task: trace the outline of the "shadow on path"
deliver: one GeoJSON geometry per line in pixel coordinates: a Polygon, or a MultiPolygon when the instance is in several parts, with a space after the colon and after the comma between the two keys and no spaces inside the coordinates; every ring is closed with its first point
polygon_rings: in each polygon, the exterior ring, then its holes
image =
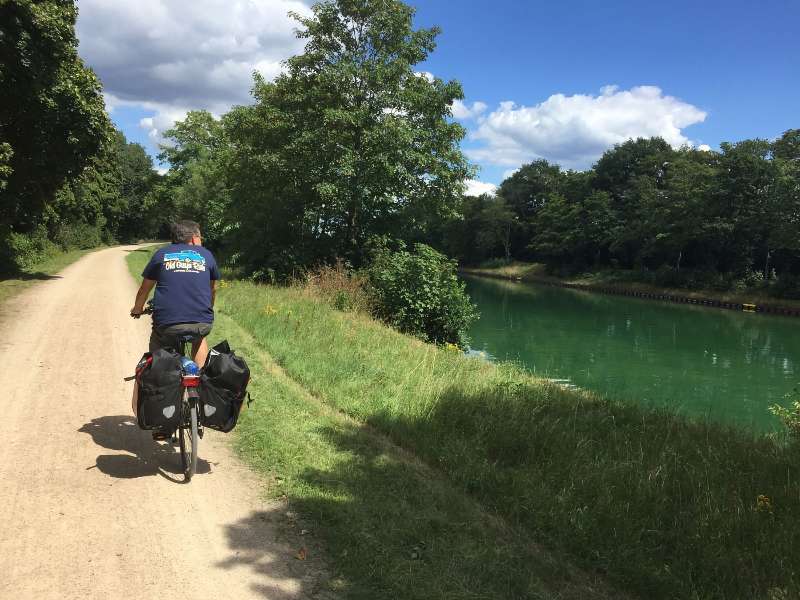
{"type": "Polygon", "coordinates": [[[63,276],[49,274],[42,272],[28,272],[21,271],[17,272],[0,274],[0,282],[11,280],[20,280],[24,281],[35,280],[50,280],[61,279],[63,276]]]}
{"type": "Polygon", "coordinates": [[[293,513],[286,510],[284,505],[276,504],[273,509],[255,511],[245,518],[225,526],[225,532],[232,555],[217,565],[226,570],[234,569],[245,565],[249,566],[257,577],[257,582],[251,585],[253,592],[270,600],[301,599],[327,600],[338,597],[329,589],[329,575],[321,559],[322,551],[321,546],[307,537],[301,537],[291,530],[297,528],[293,513]],[[302,547],[309,553],[302,560],[297,557],[297,552],[302,547]],[[287,586],[287,581],[293,582],[287,586]]]}
{"type": "MultiPolygon", "coordinates": [[[[133,478],[160,475],[171,481],[182,482],[182,471],[179,450],[167,442],[154,442],[150,432],[140,430],[133,416],[124,415],[96,417],[77,431],[89,434],[97,445],[109,449],[127,453],[102,454],[97,457],[95,466],[102,472],[114,478],[133,478]]],[[[197,475],[209,473],[211,468],[207,460],[198,457],[197,475]]]]}

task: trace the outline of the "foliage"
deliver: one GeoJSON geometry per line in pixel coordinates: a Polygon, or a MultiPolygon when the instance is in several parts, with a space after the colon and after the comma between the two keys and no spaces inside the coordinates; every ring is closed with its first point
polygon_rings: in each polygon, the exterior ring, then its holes
{"type": "Polygon", "coordinates": [[[364,275],[353,271],[343,261],[339,260],[333,266],[324,265],[307,273],[301,284],[302,288],[313,297],[325,299],[334,309],[345,311],[352,311],[369,312],[371,308],[370,300],[366,287],[366,279],[364,275]]]}
{"type": "Polygon", "coordinates": [[[771,405],[769,408],[770,412],[779,418],[785,426],[792,441],[796,443],[800,441],[800,401],[797,390],[793,393],[787,394],[787,399],[791,401],[790,406],[784,406],[777,404],[771,405]]]}
{"type": "Polygon", "coordinates": [[[9,275],[21,271],[29,269],[38,263],[55,255],[59,249],[57,245],[50,241],[46,228],[40,226],[26,234],[0,230],[0,275],[9,275]]]}
{"type": "MultiPolygon", "coordinates": [[[[714,289],[749,289],[766,287],[767,293],[781,296],[794,293],[790,283],[800,272],[800,130],[793,129],[772,142],[757,139],[721,144],[720,152],[700,151],[687,147],[675,149],[660,138],[630,140],[609,149],[589,172],[565,171],[540,159],[522,167],[502,183],[497,194],[514,216],[509,254],[512,259],[546,262],[550,270],[566,273],[590,269],[623,268],[639,274],[641,280],[662,279],[670,284],[692,287],[708,280],[714,289]]],[[[465,264],[478,264],[492,257],[507,258],[509,253],[499,246],[480,248],[476,232],[487,230],[481,202],[469,199],[462,203],[459,216],[443,226],[435,245],[446,249],[465,264]]]]}
{"type": "Polygon", "coordinates": [[[0,142],[0,193],[4,190],[7,185],[9,177],[13,171],[13,167],[11,165],[11,159],[13,155],[13,151],[9,143],[4,142],[0,142]]]}
{"type": "Polygon", "coordinates": [[[230,222],[236,233],[229,242],[239,264],[257,275],[285,278],[314,264],[331,263],[339,256],[359,268],[366,258],[365,244],[372,236],[390,234],[408,240],[419,238],[433,221],[452,213],[470,171],[458,145],[464,134],[463,128],[450,119],[452,102],[462,96],[461,85],[415,72],[414,66],[425,60],[434,47],[437,29],[412,29],[413,9],[398,0],[344,0],[317,3],[310,18],[297,16],[301,26],[298,36],[307,41],[304,52],[287,60],[287,70],[272,83],[256,77],[253,106],[236,108],[222,118],[231,149],[227,172],[231,193],[230,222]]]}
{"type": "Polygon", "coordinates": [[[0,97],[0,144],[7,144],[0,167],[4,169],[4,189],[0,190],[0,223],[22,231],[29,231],[37,225],[41,211],[68,179],[76,177],[107,141],[110,130],[99,81],[91,70],[85,67],[78,55],[74,28],[77,12],[73,1],[47,0],[35,2],[28,0],[8,0],[0,5],[0,89],[13,91],[0,97]],[[14,154],[8,154],[8,146],[14,154]]]}
{"type": "Polygon", "coordinates": [[[413,251],[380,251],[366,271],[376,313],[381,319],[402,331],[432,342],[466,345],[466,331],[477,316],[476,311],[465,291],[465,284],[457,278],[455,262],[424,244],[416,244],[413,251]]]}
{"type": "Polygon", "coordinates": [[[30,268],[32,260],[42,259],[58,247],[64,250],[88,248],[119,239],[146,237],[150,226],[145,215],[145,201],[157,177],[152,168],[152,161],[140,145],[128,143],[122,134],[112,127],[106,115],[99,82],[92,71],[84,66],[78,55],[75,31],[76,8],[73,0],[9,0],[0,4],[0,89],[14,91],[0,96],[0,253],[5,257],[4,270],[30,268]]]}

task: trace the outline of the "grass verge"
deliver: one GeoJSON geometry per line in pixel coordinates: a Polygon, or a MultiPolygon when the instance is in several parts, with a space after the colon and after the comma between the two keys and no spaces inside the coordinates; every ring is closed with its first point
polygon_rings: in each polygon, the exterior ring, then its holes
{"type": "MultiPolygon", "coordinates": [[[[267,495],[285,499],[304,519],[303,526],[322,541],[333,574],[329,587],[347,598],[438,599],[514,599],[519,598],[600,599],[621,597],[595,575],[586,575],[563,558],[536,545],[523,529],[509,526],[456,487],[444,475],[401,449],[378,431],[335,410],[286,373],[256,339],[235,320],[223,298],[233,290],[226,284],[219,292],[218,309],[211,343],[225,337],[248,361],[254,376],[249,389],[257,401],[244,412],[233,438],[242,458],[265,477],[267,495]]],[[[131,253],[127,259],[133,276],[138,276],[152,250],[131,253]]]]}
{"type": "Polygon", "coordinates": [[[312,519],[352,597],[432,598],[609,597],[617,597],[598,581],[603,574],[620,587],[646,598],[789,598],[800,594],[800,530],[795,524],[800,512],[798,453],[773,439],[717,425],[693,423],[677,416],[599,400],[589,394],[566,391],[533,378],[510,365],[494,365],[422,343],[357,314],[339,312],[297,290],[233,282],[220,289],[218,331],[239,333],[235,341],[247,357],[259,357],[255,388],[262,400],[244,418],[238,433],[240,448],[249,462],[274,478],[270,493],[284,493],[303,514],[312,519]],[[566,565],[574,561],[594,576],[586,576],[566,565]],[[543,542],[547,553],[530,540],[543,542]]]}
{"type": "Polygon", "coordinates": [[[28,269],[16,274],[0,277],[0,304],[40,281],[54,278],[56,274],[86,254],[97,249],[88,249],[84,250],[75,250],[56,254],[28,269]]]}

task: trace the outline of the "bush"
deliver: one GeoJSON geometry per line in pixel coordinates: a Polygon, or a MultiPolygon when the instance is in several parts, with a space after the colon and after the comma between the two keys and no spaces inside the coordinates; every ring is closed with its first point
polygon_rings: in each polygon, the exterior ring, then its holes
{"type": "Polygon", "coordinates": [[[365,289],[365,282],[363,276],[353,272],[339,259],[334,266],[326,265],[308,273],[305,278],[302,287],[313,296],[323,298],[335,309],[345,311],[363,311],[367,312],[370,308],[369,298],[365,289]]]}
{"type": "Polygon", "coordinates": [[[71,223],[59,225],[53,240],[65,251],[77,249],[87,249],[94,248],[103,244],[103,237],[101,229],[99,227],[85,223],[71,223]]]}
{"type": "Polygon", "coordinates": [[[13,232],[9,230],[0,231],[0,271],[11,273],[29,269],[39,262],[56,254],[59,249],[54,243],[49,240],[46,228],[41,225],[31,232],[26,234],[13,232]]]}
{"type": "Polygon", "coordinates": [[[800,299],[800,276],[788,273],[779,275],[776,280],[772,285],[770,289],[770,295],[779,298],[800,299]]]}
{"type": "Polygon", "coordinates": [[[503,257],[498,258],[492,258],[484,261],[479,264],[479,268],[501,268],[509,265],[512,261],[503,257]]]}
{"type": "Polygon", "coordinates": [[[415,244],[413,252],[402,250],[394,252],[383,250],[378,252],[366,272],[369,284],[369,292],[376,316],[403,332],[412,334],[425,340],[437,343],[454,343],[463,347],[467,344],[466,331],[478,315],[465,290],[465,285],[457,278],[455,262],[424,244],[415,244]]]}

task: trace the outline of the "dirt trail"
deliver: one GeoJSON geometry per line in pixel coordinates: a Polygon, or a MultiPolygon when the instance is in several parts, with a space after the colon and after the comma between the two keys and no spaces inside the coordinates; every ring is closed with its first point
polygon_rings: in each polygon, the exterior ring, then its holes
{"type": "Polygon", "coordinates": [[[199,472],[188,486],[179,483],[179,456],[166,444],[153,442],[149,433],[140,431],[130,415],[131,384],[123,382],[146,346],[150,319],[133,320],[127,316],[136,288],[124,261],[132,246],[102,250],[82,258],[53,279],[32,288],[3,306],[0,322],[0,568],[0,598],[98,598],[248,598],[289,599],[315,597],[321,576],[314,564],[294,559],[297,544],[278,541],[277,529],[285,519],[281,507],[258,500],[259,481],[233,457],[222,435],[210,431],[201,442],[199,472]]]}

